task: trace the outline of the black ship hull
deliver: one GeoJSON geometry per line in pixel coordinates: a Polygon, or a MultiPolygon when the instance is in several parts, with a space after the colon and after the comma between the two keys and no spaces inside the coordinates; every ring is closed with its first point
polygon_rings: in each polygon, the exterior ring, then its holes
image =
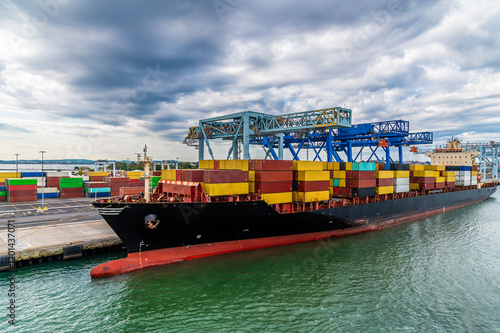
{"type": "Polygon", "coordinates": [[[217,254],[296,243],[374,230],[411,221],[475,203],[486,199],[496,191],[496,186],[467,190],[433,194],[390,200],[285,214],[281,214],[262,201],[223,202],[207,203],[93,203],[105,220],[120,238],[129,253],[127,258],[99,265],[92,270],[91,275],[95,277],[116,274],[152,266],[217,254]]]}

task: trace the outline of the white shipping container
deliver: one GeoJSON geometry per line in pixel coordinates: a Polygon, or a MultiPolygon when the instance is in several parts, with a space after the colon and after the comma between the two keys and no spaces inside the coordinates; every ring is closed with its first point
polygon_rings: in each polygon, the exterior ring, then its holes
{"type": "Polygon", "coordinates": [[[400,185],[394,186],[394,192],[397,193],[401,193],[408,192],[410,191],[410,187],[408,183],[407,185],[400,185]]]}
{"type": "Polygon", "coordinates": [[[410,183],[410,179],[408,178],[394,178],[394,184],[395,186],[404,185],[408,185],[408,187],[410,183]]]}
{"type": "Polygon", "coordinates": [[[70,177],[71,175],[71,171],[61,171],[59,172],[46,172],[46,176],[49,177],[70,177]]]}
{"type": "Polygon", "coordinates": [[[471,183],[470,179],[461,179],[455,182],[456,187],[457,186],[467,186],[471,185],[471,183]]]}
{"type": "MultiPolygon", "coordinates": [[[[56,187],[44,187],[43,189],[43,193],[58,193],[58,188],[56,187]]],[[[42,188],[37,188],[37,193],[42,193],[42,188]]]]}
{"type": "Polygon", "coordinates": [[[471,179],[470,185],[477,185],[478,183],[476,176],[473,176],[471,179]]]}

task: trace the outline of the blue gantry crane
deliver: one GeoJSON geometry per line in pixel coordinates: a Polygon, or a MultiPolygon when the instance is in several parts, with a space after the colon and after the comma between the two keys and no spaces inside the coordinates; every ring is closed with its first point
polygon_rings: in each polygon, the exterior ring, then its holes
{"type": "Polygon", "coordinates": [[[432,132],[409,133],[409,121],[399,120],[351,125],[351,110],[338,107],[281,115],[272,115],[248,111],[229,115],[200,120],[198,126],[189,128],[189,133],[184,142],[189,145],[199,147],[199,160],[204,159],[204,146],[207,145],[210,155],[214,159],[208,140],[220,138],[233,141],[227,156],[228,160],[233,154],[233,159],[238,159],[238,141],[243,142],[243,159],[249,159],[249,145],[262,145],[266,150],[266,158],[270,156],[274,159],[283,159],[283,149],[288,149],[294,160],[299,160],[299,152],[303,149],[312,149],[314,153],[314,160],[321,160],[321,152],[326,151],[327,161],[343,161],[340,154],[344,153],[347,161],[355,161],[359,159],[365,149],[369,149],[370,157],[366,160],[389,161],[394,162],[390,155],[391,147],[397,147],[399,152],[399,162],[403,161],[402,146],[421,144],[429,144],[433,142],[432,132]],[[354,157],[353,148],[360,148],[354,157]],[[380,157],[377,153],[384,151],[384,157],[380,157]]]}
{"type": "MultiPolygon", "coordinates": [[[[322,160],[320,155],[322,151],[326,152],[328,162],[335,161],[340,162],[344,160],[339,154],[345,153],[345,160],[349,162],[354,162],[360,159],[365,149],[370,151],[367,161],[372,160],[394,162],[390,155],[391,147],[398,148],[399,157],[398,162],[403,163],[403,146],[419,144],[429,144],[433,142],[433,134],[429,132],[409,133],[409,122],[402,120],[394,120],[388,121],[353,125],[348,128],[340,128],[336,130],[331,129],[327,130],[318,130],[307,132],[302,131],[287,133],[284,137],[284,147],[289,149],[294,159],[299,159],[298,155],[301,149],[312,149],[314,153],[314,160],[322,160]],[[359,149],[354,156],[353,147],[359,149]],[[383,151],[383,157],[377,153],[383,151]]],[[[280,146],[278,141],[273,137],[259,137],[251,139],[250,143],[261,145],[268,149],[267,154],[272,156],[275,159],[279,158],[274,149],[280,146]]]]}
{"type": "MultiPolygon", "coordinates": [[[[204,146],[206,145],[213,160],[214,158],[213,153],[209,143],[209,139],[217,139],[232,140],[232,144],[227,156],[228,160],[233,154],[233,159],[238,159],[238,143],[241,139],[243,146],[243,159],[250,159],[249,151],[250,139],[257,137],[278,136],[282,143],[284,134],[293,131],[304,131],[308,132],[315,129],[327,129],[349,127],[351,126],[351,110],[339,107],[328,108],[281,115],[274,115],[250,111],[243,112],[205,119],[199,121],[199,126],[191,127],[184,143],[191,145],[198,146],[199,150],[199,160],[204,160],[204,146]]],[[[283,159],[283,144],[281,144],[278,158],[283,159]]]]}

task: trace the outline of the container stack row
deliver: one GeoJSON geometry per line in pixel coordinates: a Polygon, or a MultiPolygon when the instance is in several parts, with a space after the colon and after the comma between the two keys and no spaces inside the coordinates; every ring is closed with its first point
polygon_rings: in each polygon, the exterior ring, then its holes
{"type": "Polygon", "coordinates": [[[249,176],[249,192],[252,194],[260,194],[262,199],[269,204],[291,203],[293,199],[292,194],[293,174],[292,169],[293,165],[293,161],[263,160],[251,160],[248,162],[249,176]]]}
{"type": "Polygon", "coordinates": [[[328,200],[330,195],[329,186],[330,188],[330,174],[329,170],[324,170],[323,162],[313,161],[293,161],[293,201],[298,202],[308,202],[328,200]]]}

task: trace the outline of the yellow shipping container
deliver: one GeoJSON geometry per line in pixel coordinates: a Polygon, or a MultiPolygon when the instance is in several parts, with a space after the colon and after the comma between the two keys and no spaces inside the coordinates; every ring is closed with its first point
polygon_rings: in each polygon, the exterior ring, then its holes
{"type": "Polygon", "coordinates": [[[395,178],[394,177],[394,171],[390,170],[383,170],[379,171],[376,171],[376,178],[381,179],[395,178]]]}
{"type": "Polygon", "coordinates": [[[455,178],[455,171],[442,171],[442,176],[447,177],[451,177],[455,178]]]}
{"type": "Polygon", "coordinates": [[[338,163],[332,162],[322,162],[324,163],[323,168],[324,171],[329,170],[327,171],[338,170],[338,169],[339,168],[335,169],[335,164],[339,164],[338,163]]]}
{"type": "Polygon", "coordinates": [[[334,171],[333,174],[333,178],[338,179],[336,178],[341,179],[345,179],[346,177],[346,171],[344,170],[340,170],[338,171],[334,171]]]}
{"type": "Polygon", "coordinates": [[[329,188],[329,193],[331,197],[333,194],[333,188],[331,185],[329,188]]]}
{"type": "Polygon", "coordinates": [[[410,164],[410,170],[423,170],[421,171],[425,170],[425,165],[416,165],[412,164],[411,166],[410,164]]]}
{"type": "Polygon", "coordinates": [[[247,184],[249,184],[249,193],[255,193],[255,183],[254,181],[251,181],[247,184]]]}
{"type": "Polygon", "coordinates": [[[208,169],[213,170],[214,168],[214,160],[200,160],[199,167],[201,169],[208,169]]]}
{"type": "Polygon", "coordinates": [[[410,183],[410,190],[419,190],[419,184],[417,183],[410,183]]]}
{"type": "Polygon", "coordinates": [[[249,171],[248,174],[248,180],[252,182],[256,181],[255,180],[255,171],[251,170],[253,171],[249,171]]]}
{"type": "Polygon", "coordinates": [[[224,183],[214,184],[204,183],[202,186],[205,192],[209,196],[225,196],[230,195],[249,194],[249,186],[248,182],[242,182],[240,183],[224,183]]]}
{"type": "MultiPolygon", "coordinates": [[[[172,180],[175,181],[176,179],[176,170],[172,169],[163,169],[162,172],[162,179],[168,180],[172,180]]],[[[138,179],[136,178],[129,178],[132,179],[138,179]]]]}
{"type": "Polygon", "coordinates": [[[445,181],[445,177],[435,177],[435,183],[444,183],[445,181]]]}
{"type": "Polygon", "coordinates": [[[394,193],[394,186],[385,186],[381,187],[376,187],[376,193],[379,195],[394,193]]]}
{"type": "Polygon", "coordinates": [[[417,170],[419,171],[414,171],[413,176],[416,177],[434,177],[434,171],[430,170],[417,170]]]}
{"type": "Polygon", "coordinates": [[[222,170],[237,170],[248,171],[248,160],[219,160],[219,169],[222,170]]]}
{"type": "Polygon", "coordinates": [[[478,175],[478,171],[471,171],[471,176],[477,176],[478,175]]]}
{"type": "Polygon", "coordinates": [[[104,172],[92,171],[88,173],[88,176],[109,176],[109,172],[104,172]]]}
{"type": "Polygon", "coordinates": [[[445,170],[445,165],[425,165],[424,171],[425,170],[441,171],[445,170]]]}
{"type": "Polygon", "coordinates": [[[334,184],[334,179],[330,179],[329,187],[330,185],[330,187],[334,186],[333,182],[334,184]]]}
{"type": "Polygon", "coordinates": [[[328,171],[299,171],[298,174],[298,181],[326,181],[330,179],[330,172],[328,171]]]}
{"type": "Polygon", "coordinates": [[[348,171],[352,171],[353,163],[351,162],[346,162],[346,170],[348,171]]]}
{"type": "Polygon", "coordinates": [[[409,178],[410,176],[410,171],[398,170],[396,171],[394,171],[394,178],[409,178]]]}
{"type": "Polygon", "coordinates": [[[262,200],[266,201],[267,204],[273,204],[288,203],[292,202],[293,197],[292,192],[284,192],[280,193],[270,193],[262,194],[261,197],[262,200]]]}
{"type": "Polygon", "coordinates": [[[323,171],[323,162],[319,161],[293,161],[293,170],[300,171],[323,171]]]}
{"type": "Polygon", "coordinates": [[[338,162],[333,162],[333,170],[335,171],[340,170],[340,163],[338,162]]]}
{"type": "Polygon", "coordinates": [[[309,202],[320,201],[329,200],[330,191],[324,191],[302,192],[298,192],[294,191],[293,194],[293,201],[298,202],[309,202]]]}
{"type": "Polygon", "coordinates": [[[339,179],[339,187],[346,187],[346,179],[339,179]]]}

